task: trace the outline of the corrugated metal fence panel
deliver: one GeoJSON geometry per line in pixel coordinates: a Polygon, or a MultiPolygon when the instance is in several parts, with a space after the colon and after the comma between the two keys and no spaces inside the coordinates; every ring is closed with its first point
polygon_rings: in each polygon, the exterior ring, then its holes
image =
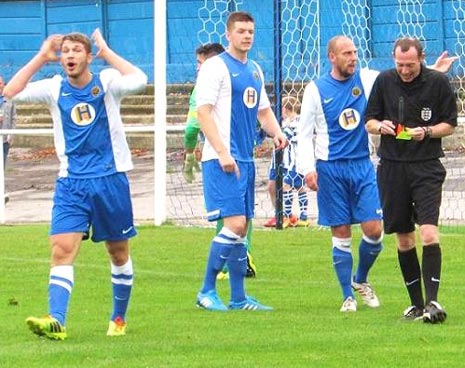
{"type": "Polygon", "coordinates": [[[13,74],[16,70],[30,59],[39,48],[43,39],[43,34],[42,21],[43,15],[40,1],[9,1],[0,3],[0,73],[7,78],[13,74]]]}
{"type": "Polygon", "coordinates": [[[71,2],[64,0],[46,1],[46,18],[48,34],[61,33],[79,32],[90,35],[94,29],[102,25],[101,9],[102,5],[97,1],[85,0],[81,0],[77,2],[71,2]]]}
{"type": "MultiPolygon", "coordinates": [[[[167,31],[167,61],[169,65],[167,72],[167,79],[174,82],[185,81],[194,82],[196,75],[196,61],[195,50],[201,43],[205,43],[208,41],[199,39],[198,33],[203,25],[198,15],[198,11],[203,2],[198,0],[193,1],[187,0],[167,0],[167,20],[168,24],[167,31]]],[[[211,42],[222,42],[218,38],[211,42]]]]}
{"type": "MultiPolygon", "coordinates": [[[[77,1],[53,0],[39,1],[0,1],[0,73],[7,78],[32,57],[40,46],[46,34],[58,32],[80,31],[89,34],[98,26],[102,29],[110,46],[123,56],[142,68],[149,76],[149,80],[153,81],[153,0],[81,0],[77,1]]],[[[194,51],[201,41],[199,34],[203,27],[198,10],[203,7],[204,1],[198,0],[167,0],[167,57],[168,61],[167,76],[169,83],[178,83],[195,80],[195,58],[194,51]]],[[[424,0],[423,5],[424,24],[423,31],[426,41],[427,61],[432,63],[442,50],[448,49],[451,53],[464,53],[457,45],[456,29],[461,30],[464,26],[457,22],[454,8],[458,4],[452,0],[424,0]]],[[[371,2],[370,14],[371,40],[372,68],[381,69],[392,67],[391,53],[393,42],[401,30],[398,21],[399,4],[397,0],[380,0],[371,2]]],[[[259,61],[264,68],[267,80],[273,79],[273,0],[249,0],[241,2],[241,9],[252,12],[256,21],[256,42],[250,56],[259,61]]],[[[338,6],[338,0],[320,1],[320,43],[322,58],[319,63],[322,72],[328,69],[326,57],[326,43],[333,35],[342,33],[344,14],[338,6]]],[[[41,71],[38,76],[42,76],[53,72],[58,68],[51,66],[41,71]]],[[[224,37],[210,41],[227,43],[224,37]]],[[[218,17],[217,11],[209,14],[218,17]]],[[[97,60],[95,67],[101,65],[97,60]]]]}
{"type": "Polygon", "coordinates": [[[108,29],[108,40],[114,50],[145,71],[149,77],[149,80],[153,81],[153,55],[154,51],[153,44],[153,1],[131,0],[133,1],[121,0],[113,0],[108,3],[107,11],[108,29]]]}
{"type": "MultiPolygon", "coordinates": [[[[81,32],[90,36],[95,28],[99,27],[104,34],[109,45],[124,57],[140,67],[148,74],[149,79],[153,81],[153,0],[83,0],[71,2],[64,0],[42,1],[0,1],[0,8],[0,72],[7,80],[37,52],[46,36],[55,33],[81,32]]],[[[57,62],[46,66],[39,71],[35,78],[42,78],[61,72],[61,68],[57,62]]],[[[95,60],[94,69],[99,70],[103,65],[103,61],[95,60]]]]}

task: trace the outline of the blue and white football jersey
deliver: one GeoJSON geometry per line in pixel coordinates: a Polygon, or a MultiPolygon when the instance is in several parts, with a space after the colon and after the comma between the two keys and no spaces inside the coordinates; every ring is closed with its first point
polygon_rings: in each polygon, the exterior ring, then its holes
{"type": "Polygon", "coordinates": [[[297,136],[299,121],[300,119],[298,115],[290,119],[283,122],[283,126],[282,130],[287,139],[289,143],[287,147],[283,150],[283,160],[282,164],[284,169],[290,171],[296,171],[296,158],[297,140],[298,134],[297,136]]]}
{"type": "MultiPolygon", "coordinates": [[[[244,63],[231,56],[227,51],[205,61],[202,65],[199,72],[196,85],[197,101],[197,106],[213,105],[212,115],[223,143],[230,152],[233,158],[238,161],[252,162],[254,143],[256,135],[257,114],[259,110],[269,107],[270,103],[265,91],[264,80],[262,71],[258,64],[250,60],[244,63]]],[[[206,138],[201,161],[206,161],[219,158],[217,154],[206,138]]]]}
{"type": "Polygon", "coordinates": [[[301,109],[298,151],[297,156],[299,172],[305,175],[310,172],[315,170],[315,160],[322,160],[327,161],[356,159],[366,157],[370,155],[368,135],[365,129],[364,116],[370,91],[379,72],[367,69],[362,69],[344,81],[335,80],[329,73],[315,81],[310,82],[305,89],[301,109]],[[314,143],[314,134],[317,135],[314,143]]]}
{"type": "Polygon", "coordinates": [[[124,96],[141,91],[147,83],[147,76],[140,70],[136,73],[122,76],[116,69],[105,69],[99,74],[92,74],[92,80],[83,88],[77,88],[71,85],[66,78],[57,75],[52,78],[29,83],[23,91],[16,96],[13,100],[35,103],[43,103],[49,106],[53,122],[55,148],[60,162],[59,177],[82,178],[95,178],[131,170],[133,166],[130,152],[126,139],[120,114],[120,101],[124,96]]]}

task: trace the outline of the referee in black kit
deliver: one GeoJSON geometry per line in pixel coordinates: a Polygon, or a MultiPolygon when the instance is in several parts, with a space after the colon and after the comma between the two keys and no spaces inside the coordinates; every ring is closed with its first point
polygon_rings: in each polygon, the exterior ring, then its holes
{"type": "Polygon", "coordinates": [[[411,302],[410,306],[404,311],[404,318],[412,320],[421,319],[429,323],[440,323],[446,320],[446,312],[437,300],[441,271],[441,251],[439,240],[438,220],[446,171],[439,158],[444,156],[442,149],[441,138],[452,134],[457,124],[457,107],[454,93],[445,74],[425,67],[423,46],[418,39],[405,37],[396,40],[393,51],[395,68],[383,72],[378,76],[370,96],[366,113],[366,128],[369,133],[381,135],[379,151],[380,162],[377,170],[377,174],[384,219],[384,229],[386,234],[397,233],[398,260],[411,302]],[[423,247],[421,266],[417,254],[415,240],[415,222],[419,225],[421,239],[423,247]],[[424,283],[425,299],[422,290],[422,278],[424,283]]]}

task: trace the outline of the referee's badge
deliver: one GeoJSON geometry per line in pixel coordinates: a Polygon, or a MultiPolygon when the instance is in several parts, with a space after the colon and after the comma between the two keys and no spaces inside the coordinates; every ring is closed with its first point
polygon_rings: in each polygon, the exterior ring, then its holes
{"type": "Polygon", "coordinates": [[[432,112],[431,108],[422,108],[421,113],[421,117],[423,121],[428,121],[430,120],[432,116],[432,112]]]}

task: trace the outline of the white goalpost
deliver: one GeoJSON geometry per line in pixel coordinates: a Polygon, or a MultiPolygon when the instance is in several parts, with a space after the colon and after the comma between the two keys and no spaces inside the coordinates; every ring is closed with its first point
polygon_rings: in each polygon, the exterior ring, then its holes
{"type": "Polygon", "coordinates": [[[167,27],[166,10],[166,0],[154,0],[154,33],[153,37],[154,41],[154,141],[154,201],[153,205],[154,211],[154,225],[161,225],[166,219],[167,198],[166,157],[167,148],[166,129],[166,115],[167,108],[166,85],[166,31],[167,27]]]}

